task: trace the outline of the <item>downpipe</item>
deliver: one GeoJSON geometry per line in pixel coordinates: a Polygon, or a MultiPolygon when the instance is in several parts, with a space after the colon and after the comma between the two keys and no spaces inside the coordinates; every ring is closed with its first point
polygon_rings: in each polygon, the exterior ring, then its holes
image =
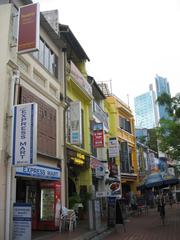
{"type": "Polygon", "coordinates": [[[13,121],[13,107],[15,100],[15,88],[17,83],[19,83],[20,75],[19,70],[13,70],[12,76],[10,80],[9,95],[9,103],[7,116],[8,128],[7,150],[7,166],[6,171],[7,169],[6,176],[6,203],[5,226],[5,240],[9,240],[11,235],[11,201],[12,197],[11,190],[12,170],[12,140],[13,134],[12,136],[13,125],[12,127],[13,121]]]}

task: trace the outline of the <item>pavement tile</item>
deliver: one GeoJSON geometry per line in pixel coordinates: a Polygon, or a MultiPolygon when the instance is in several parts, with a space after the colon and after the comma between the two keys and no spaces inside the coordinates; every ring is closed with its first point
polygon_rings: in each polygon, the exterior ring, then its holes
{"type": "Polygon", "coordinates": [[[180,240],[180,204],[174,204],[172,209],[166,205],[166,219],[164,227],[161,223],[161,220],[159,214],[156,209],[150,209],[148,215],[143,214],[139,216],[133,216],[129,217],[125,222],[125,232],[122,225],[118,225],[114,228],[108,229],[104,227],[98,230],[100,231],[88,231],[87,223],[84,225],[79,225],[75,231],[70,233],[68,232],[58,233],[60,232],[52,233],[49,235],[43,236],[40,238],[36,238],[33,240],[180,240]]]}
{"type": "Polygon", "coordinates": [[[159,214],[156,209],[150,209],[149,212],[148,216],[143,215],[139,216],[130,217],[128,222],[125,223],[126,228],[126,232],[124,232],[121,225],[117,226],[116,227],[115,231],[105,238],[103,239],[110,240],[117,240],[115,239],[122,240],[180,240],[180,204],[174,204],[172,209],[167,204],[166,209],[166,216],[165,225],[161,225],[161,220],[159,214]]]}

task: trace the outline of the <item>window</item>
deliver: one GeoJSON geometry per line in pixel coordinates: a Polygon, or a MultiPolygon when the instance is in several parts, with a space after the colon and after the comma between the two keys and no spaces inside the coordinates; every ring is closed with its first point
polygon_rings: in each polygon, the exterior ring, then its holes
{"type": "Polygon", "coordinates": [[[39,60],[42,65],[43,65],[44,51],[44,43],[40,38],[39,52],[38,60],[39,60]]]}
{"type": "Polygon", "coordinates": [[[131,126],[130,121],[125,119],[126,118],[119,117],[119,124],[120,128],[130,133],[131,133],[131,126]]]}
{"type": "Polygon", "coordinates": [[[121,171],[125,173],[129,173],[130,171],[131,161],[130,156],[131,158],[131,154],[129,152],[129,147],[127,142],[121,142],[121,150],[120,154],[121,158],[121,171]]]}
{"type": "Polygon", "coordinates": [[[55,109],[37,96],[32,93],[26,89],[22,87],[21,90],[21,94],[20,103],[24,103],[35,102],[38,104],[38,122],[37,143],[37,149],[40,153],[56,157],[56,122],[57,124],[56,117],[56,109],[55,109]]]}
{"type": "Polygon", "coordinates": [[[37,59],[38,59],[41,64],[53,75],[57,78],[58,78],[58,58],[57,56],[50,48],[45,42],[42,38],[40,38],[39,51],[40,52],[33,52],[33,56],[37,59]]]}
{"type": "Polygon", "coordinates": [[[46,69],[50,70],[49,66],[50,64],[50,50],[46,44],[44,44],[44,65],[46,68],[46,69]]]}

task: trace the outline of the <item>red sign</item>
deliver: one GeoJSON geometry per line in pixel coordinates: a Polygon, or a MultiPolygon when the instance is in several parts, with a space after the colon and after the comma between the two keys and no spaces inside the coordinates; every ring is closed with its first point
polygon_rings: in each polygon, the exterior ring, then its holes
{"type": "Polygon", "coordinates": [[[31,52],[37,50],[39,46],[39,4],[37,3],[35,4],[26,5],[21,7],[20,6],[19,15],[19,22],[18,41],[18,53],[22,53],[31,52]]]}
{"type": "Polygon", "coordinates": [[[93,134],[93,145],[95,148],[104,147],[104,130],[97,130],[99,131],[94,131],[93,134]]]}
{"type": "Polygon", "coordinates": [[[118,168],[117,163],[116,165],[114,161],[109,161],[108,165],[110,173],[110,176],[117,176],[118,174],[118,168]]]}
{"type": "Polygon", "coordinates": [[[95,159],[91,159],[91,160],[90,164],[91,168],[96,169],[98,167],[104,166],[103,165],[103,163],[99,160],[95,159]]]}

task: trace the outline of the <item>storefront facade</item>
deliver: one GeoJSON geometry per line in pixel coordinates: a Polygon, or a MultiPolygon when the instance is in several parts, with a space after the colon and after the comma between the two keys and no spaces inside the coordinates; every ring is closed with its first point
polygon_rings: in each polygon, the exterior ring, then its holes
{"type": "Polygon", "coordinates": [[[34,165],[32,166],[16,167],[15,177],[16,179],[16,203],[27,203],[31,204],[32,210],[32,230],[58,230],[59,226],[59,217],[61,197],[61,189],[60,178],[61,174],[59,168],[54,168],[41,165],[34,165]]]}
{"type": "Polygon", "coordinates": [[[17,202],[28,203],[32,203],[33,211],[37,213],[33,216],[33,229],[44,229],[48,227],[49,231],[57,229],[57,222],[56,215],[58,211],[58,199],[64,202],[64,187],[60,188],[64,183],[63,179],[64,177],[64,147],[64,140],[63,136],[64,130],[64,104],[63,99],[59,97],[64,94],[64,53],[62,50],[63,45],[57,33],[50,26],[42,14],[40,16],[40,32],[39,41],[40,47],[38,52],[33,52],[26,54],[17,54],[17,29],[18,7],[27,4],[31,4],[33,1],[23,1],[17,0],[10,4],[0,4],[0,22],[8,24],[2,26],[3,36],[2,40],[0,65],[1,79],[1,99],[0,108],[2,115],[0,119],[0,129],[2,129],[0,136],[0,194],[2,198],[0,210],[1,211],[0,218],[0,239],[9,239],[12,233],[13,219],[13,204],[17,202]],[[13,105],[31,103],[34,102],[37,104],[37,150],[36,154],[37,162],[32,166],[12,166],[11,158],[12,124],[12,117],[11,113],[13,105]],[[51,214],[45,211],[45,202],[43,202],[44,197],[49,192],[52,198],[48,201],[54,210],[51,214]],[[40,208],[39,212],[34,210],[40,208]]]}
{"type": "Polygon", "coordinates": [[[92,88],[87,80],[87,75],[85,63],[89,59],[69,27],[64,25],[60,25],[60,29],[62,32],[62,39],[66,42],[67,46],[67,50],[66,54],[68,60],[66,64],[67,69],[66,70],[66,99],[68,106],[66,113],[66,154],[65,156],[67,169],[66,174],[66,188],[68,189],[68,193],[66,205],[72,209],[77,198],[79,202],[85,200],[90,194],[92,185],[92,181],[90,163],[90,112],[92,97],[92,88]]]}
{"type": "Polygon", "coordinates": [[[115,96],[107,96],[105,103],[106,108],[109,114],[110,129],[109,144],[109,153],[110,159],[109,157],[110,168],[112,172],[116,172],[116,174],[111,174],[115,176],[113,177],[118,177],[120,181],[121,185],[121,196],[125,194],[128,191],[132,191],[136,192],[136,188],[138,181],[138,166],[136,154],[136,141],[134,127],[134,119],[131,110],[128,106],[115,96]]]}
{"type": "Polygon", "coordinates": [[[83,195],[88,193],[89,191],[89,187],[91,184],[91,182],[88,176],[89,176],[90,172],[90,157],[87,153],[83,153],[83,152],[77,149],[68,147],[67,150],[67,154],[68,174],[68,183],[69,181],[68,190],[69,190],[68,193],[70,202],[69,203],[69,207],[73,207],[71,203],[71,198],[78,195],[81,199],[82,202],[83,200],[83,195]]]}

